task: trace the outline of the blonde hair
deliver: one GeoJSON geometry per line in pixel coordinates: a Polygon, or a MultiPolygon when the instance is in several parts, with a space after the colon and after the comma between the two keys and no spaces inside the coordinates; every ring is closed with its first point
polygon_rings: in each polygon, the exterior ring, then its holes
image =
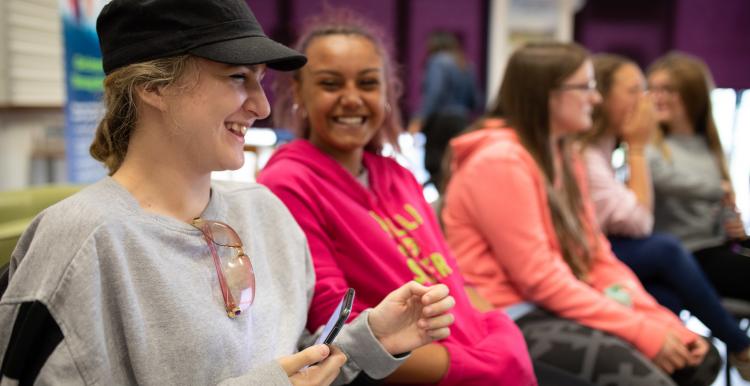
{"type": "Polygon", "coordinates": [[[148,90],[173,84],[184,74],[188,64],[193,62],[193,58],[189,54],[132,64],[118,69],[109,74],[104,81],[104,98],[105,114],[97,127],[94,139],[89,150],[92,157],[104,163],[109,170],[110,175],[114,174],[121,166],[127,153],[129,143],[138,119],[138,106],[136,98],[136,87],[143,87],[148,90]]]}

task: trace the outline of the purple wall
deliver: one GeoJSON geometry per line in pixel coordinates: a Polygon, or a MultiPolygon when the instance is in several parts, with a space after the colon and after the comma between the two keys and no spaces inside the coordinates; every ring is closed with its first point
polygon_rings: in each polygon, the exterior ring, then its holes
{"type": "Polygon", "coordinates": [[[694,54],[704,59],[710,67],[718,87],[750,88],[750,0],[724,0],[720,1],[704,0],[680,0],[676,10],[676,21],[674,39],[674,48],[694,54]]]}
{"type": "Polygon", "coordinates": [[[484,85],[486,54],[486,0],[464,0],[459,2],[452,0],[383,0],[379,1],[367,0],[247,0],[254,13],[268,35],[280,41],[291,44],[306,17],[321,12],[324,4],[336,7],[347,7],[364,15],[374,22],[379,24],[388,35],[393,45],[393,56],[401,66],[400,73],[404,82],[404,97],[402,105],[406,119],[417,107],[419,102],[421,79],[425,55],[425,43],[430,32],[435,29],[440,29],[456,31],[463,36],[468,58],[475,66],[480,83],[484,85]]]}
{"type": "Polygon", "coordinates": [[[415,111],[418,107],[421,91],[421,76],[426,57],[426,43],[431,32],[435,30],[448,30],[457,32],[463,39],[464,46],[467,56],[474,66],[480,85],[484,85],[486,54],[486,26],[485,16],[486,12],[485,1],[481,0],[464,0],[460,1],[450,0],[409,0],[411,20],[408,31],[409,47],[415,47],[406,54],[404,59],[409,75],[408,82],[405,86],[405,91],[408,97],[406,103],[407,111],[415,111]]]}
{"type": "Polygon", "coordinates": [[[700,57],[709,65],[718,87],[750,88],[750,0],[725,0],[718,2],[711,0],[632,0],[628,2],[613,2],[609,0],[589,0],[576,17],[575,39],[594,52],[613,52],[629,56],[645,67],[658,57],[671,50],[681,50],[700,57]]]}
{"type": "Polygon", "coordinates": [[[277,27],[278,17],[278,6],[275,1],[255,0],[247,0],[247,3],[251,8],[254,14],[262,26],[267,34],[271,34],[271,31],[277,27]]]}
{"type": "Polygon", "coordinates": [[[293,24],[301,26],[302,22],[309,16],[322,12],[324,3],[332,7],[346,7],[366,16],[369,19],[379,24],[383,30],[393,38],[396,32],[396,0],[383,0],[375,2],[370,0],[331,0],[321,1],[299,0],[292,0],[294,10],[293,17],[294,15],[293,24]]]}
{"type": "MultiPolygon", "coordinates": [[[[614,52],[629,56],[645,67],[659,56],[673,49],[683,50],[703,58],[709,64],[718,86],[750,89],[750,0],[631,0],[624,2],[605,0],[587,0],[582,10],[575,17],[575,38],[594,52],[614,52]]],[[[463,35],[469,60],[474,63],[482,86],[486,75],[486,20],[489,0],[307,0],[247,0],[267,33],[281,42],[291,43],[306,16],[320,12],[325,4],[348,7],[360,12],[383,27],[392,38],[395,58],[402,66],[401,73],[405,86],[404,111],[407,116],[418,107],[427,36],[434,29],[446,29],[456,31],[463,35]]]]}

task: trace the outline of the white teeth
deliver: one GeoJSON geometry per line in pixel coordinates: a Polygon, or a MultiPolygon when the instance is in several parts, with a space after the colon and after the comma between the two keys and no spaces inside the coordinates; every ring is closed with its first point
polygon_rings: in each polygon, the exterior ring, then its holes
{"type": "Polygon", "coordinates": [[[238,123],[233,122],[228,124],[228,129],[243,136],[245,135],[248,129],[248,127],[244,125],[242,125],[238,123]]]}
{"type": "Polygon", "coordinates": [[[335,120],[340,123],[348,125],[361,125],[364,121],[364,117],[337,117],[335,120]]]}

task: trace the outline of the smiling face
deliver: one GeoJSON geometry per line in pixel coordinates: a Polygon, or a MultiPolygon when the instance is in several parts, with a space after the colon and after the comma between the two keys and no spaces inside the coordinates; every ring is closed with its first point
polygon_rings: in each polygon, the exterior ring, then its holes
{"type": "Polygon", "coordinates": [[[225,64],[204,59],[197,58],[195,67],[188,70],[178,82],[165,91],[166,111],[174,133],[169,140],[192,162],[194,169],[202,171],[235,170],[244,164],[244,135],[257,119],[262,119],[268,116],[270,112],[268,101],[260,84],[265,72],[265,65],[239,66],[225,64]]]}
{"type": "Polygon", "coordinates": [[[687,116],[684,105],[672,78],[667,70],[658,70],[651,73],[648,78],[648,83],[649,91],[653,96],[657,118],[660,123],[668,124],[687,119],[687,116]]]}
{"type": "Polygon", "coordinates": [[[385,117],[385,106],[386,98],[384,72],[382,59],[375,46],[369,39],[357,34],[337,34],[317,37],[310,42],[305,53],[308,59],[307,65],[303,67],[295,84],[295,99],[307,115],[310,128],[310,142],[324,151],[335,156],[359,153],[369,143],[382,127],[385,117]]]}
{"type": "Polygon", "coordinates": [[[626,63],[618,68],[613,74],[611,87],[602,106],[606,113],[611,126],[614,127],[618,134],[622,128],[628,115],[632,113],[636,108],[639,98],[643,94],[645,87],[645,77],[639,68],[635,65],[631,63],[626,63]]]}
{"type": "Polygon", "coordinates": [[[551,132],[556,135],[563,135],[577,133],[589,129],[592,125],[591,113],[594,105],[601,102],[601,97],[595,87],[592,89],[586,86],[594,83],[594,72],[591,60],[586,60],[577,70],[563,81],[561,87],[551,92],[549,100],[550,126],[551,132]]]}

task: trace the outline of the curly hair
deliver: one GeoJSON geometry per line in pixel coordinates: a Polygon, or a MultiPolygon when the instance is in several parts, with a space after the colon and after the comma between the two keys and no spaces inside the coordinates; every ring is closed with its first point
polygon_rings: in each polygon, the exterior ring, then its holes
{"type": "MultiPolygon", "coordinates": [[[[398,101],[402,93],[403,87],[400,79],[395,72],[397,68],[390,52],[390,46],[382,29],[367,19],[351,10],[343,8],[327,8],[323,13],[306,19],[301,33],[293,47],[304,54],[313,40],[320,37],[335,35],[354,35],[361,36],[372,42],[382,60],[385,85],[387,115],[380,130],[366,146],[364,150],[379,153],[386,142],[398,150],[398,136],[403,129],[398,101]]],[[[297,113],[295,107],[293,90],[295,81],[300,79],[301,74],[298,70],[291,74],[285,73],[277,74],[273,87],[274,99],[273,110],[273,122],[275,126],[293,130],[297,136],[304,138],[310,138],[310,126],[306,118],[297,113]]]]}

